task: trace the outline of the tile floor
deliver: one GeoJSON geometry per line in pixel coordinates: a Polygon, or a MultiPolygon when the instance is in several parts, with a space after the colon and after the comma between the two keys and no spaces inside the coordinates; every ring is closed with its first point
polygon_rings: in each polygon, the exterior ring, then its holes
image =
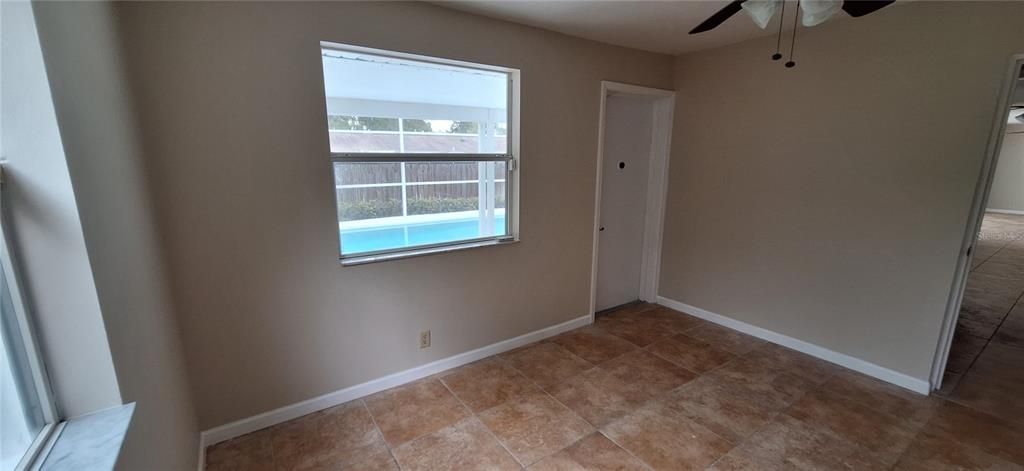
{"type": "MultiPolygon", "coordinates": [[[[640,303],[618,310],[588,326],[515,350],[210,447],[207,452],[207,470],[374,470],[523,469],[537,470],[840,469],[1024,469],[1024,424],[942,398],[920,396],[836,366],[660,306],[640,303]]],[[[999,368],[1008,358],[1001,352],[977,367],[999,368]]]]}
{"type": "Polygon", "coordinates": [[[955,334],[940,395],[963,405],[1020,423],[1024,423],[1024,216],[987,213],[984,219],[955,334]]]}

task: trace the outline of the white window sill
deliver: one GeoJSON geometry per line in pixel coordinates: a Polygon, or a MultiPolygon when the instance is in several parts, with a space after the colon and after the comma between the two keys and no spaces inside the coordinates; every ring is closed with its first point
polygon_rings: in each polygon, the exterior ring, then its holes
{"type": "Polygon", "coordinates": [[[398,252],[361,256],[356,256],[341,258],[340,263],[344,266],[352,266],[389,261],[436,254],[453,252],[484,247],[489,247],[514,244],[520,242],[516,239],[507,239],[480,241],[462,244],[457,244],[419,249],[414,249],[398,252]]]}
{"type": "Polygon", "coordinates": [[[67,420],[52,442],[52,446],[42,458],[42,463],[38,469],[42,471],[88,470],[103,471],[114,469],[118,457],[130,423],[134,414],[135,404],[131,403],[67,420]]]}

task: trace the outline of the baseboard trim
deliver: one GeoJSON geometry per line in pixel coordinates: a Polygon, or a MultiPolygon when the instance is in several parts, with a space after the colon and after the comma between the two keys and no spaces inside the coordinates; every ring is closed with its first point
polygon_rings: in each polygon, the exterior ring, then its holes
{"type": "Polygon", "coordinates": [[[828,349],[817,345],[715,313],[671,299],[659,296],[657,303],[670,308],[683,312],[719,325],[751,335],[779,345],[787,347],[818,358],[924,395],[928,395],[932,391],[928,381],[913,377],[878,365],[873,363],[828,349]]]}
{"type": "Polygon", "coordinates": [[[372,380],[307,400],[279,408],[206,430],[200,433],[200,467],[204,461],[206,447],[218,443],[321,410],[348,402],[380,391],[414,381],[440,372],[460,366],[571,330],[592,323],[592,315],[586,315],[574,319],[476,349],[372,380]]]}
{"type": "Polygon", "coordinates": [[[1020,210],[997,209],[986,209],[985,212],[1002,214],[1017,215],[1024,215],[1024,211],[1020,210]]]}

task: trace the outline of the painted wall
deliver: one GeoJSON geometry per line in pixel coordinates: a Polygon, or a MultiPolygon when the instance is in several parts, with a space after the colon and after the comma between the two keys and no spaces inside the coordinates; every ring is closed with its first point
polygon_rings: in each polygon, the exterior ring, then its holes
{"type": "Polygon", "coordinates": [[[677,104],[660,289],[660,295],[866,360],[920,379],[928,379],[960,246],[1010,54],[1024,52],[1024,2],[914,2],[862,18],[835,22],[800,31],[794,70],[769,60],[776,40],[767,38],[679,57],[676,63],[677,104]]]}
{"type": "Polygon", "coordinates": [[[183,470],[196,468],[199,430],[185,371],[184,357],[163,264],[150,198],[146,190],[143,149],[125,79],[111,3],[102,2],[78,2],[65,4],[41,2],[34,5],[71,178],[81,216],[82,226],[123,400],[136,403],[136,411],[118,463],[118,470],[183,470]]]}
{"type": "Polygon", "coordinates": [[[672,58],[623,49],[417,3],[182,3],[118,3],[131,79],[136,86],[146,159],[201,426],[203,430],[588,314],[595,163],[601,79],[661,87],[671,87],[672,58]],[[338,264],[335,213],[319,47],[323,40],[520,68],[522,72],[521,244],[353,267],[338,264]],[[432,348],[419,350],[418,333],[432,330],[432,348]]]}
{"type": "Polygon", "coordinates": [[[0,151],[5,161],[4,205],[9,225],[5,226],[13,240],[14,252],[20,265],[27,306],[36,322],[42,350],[61,414],[70,417],[121,404],[120,396],[81,223],[52,100],[31,4],[26,1],[0,2],[0,55],[2,62],[0,93],[2,132],[0,151]]]}
{"type": "MultiPolygon", "coordinates": [[[[1002,146],[987,206],[991,210],[1014,211],[1024,214],[1024,123],[1011,119],[1002,146]]],[[[1023,111],[1016,111],[1010,115],[1015,116],[1023,111]]],[[[1019,85],[1018,90],[1024,90],[1024,85],[1019,85]]]]}

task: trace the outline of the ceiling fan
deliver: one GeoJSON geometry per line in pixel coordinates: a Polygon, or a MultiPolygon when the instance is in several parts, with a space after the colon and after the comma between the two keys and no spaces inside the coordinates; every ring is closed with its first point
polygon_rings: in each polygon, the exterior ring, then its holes
{"type": "MultiPolygon", "coordinates": [[[[825,21],[841,10],[853,17],[860,17],[874,12],[895,2],[895,0],[796,0],[797,13],[793,19],[794,25],[790,51],[790,59],[784,65],[789,68],[794,67],[793,52],[795,45],[797,21],[803,9],[803,26],[815,26],[825,21]]],[[[734,0],[690,31],[689,34],[696,34],[712,30],[742,10],[746,11],[752,20],[762,29],[766,28],[781,4],[781,12],[776,52],[772,57],[773,61],[781,59],[782,55],[779,51],[781,43],[786,4],[785,0],[734,0]]]]}

